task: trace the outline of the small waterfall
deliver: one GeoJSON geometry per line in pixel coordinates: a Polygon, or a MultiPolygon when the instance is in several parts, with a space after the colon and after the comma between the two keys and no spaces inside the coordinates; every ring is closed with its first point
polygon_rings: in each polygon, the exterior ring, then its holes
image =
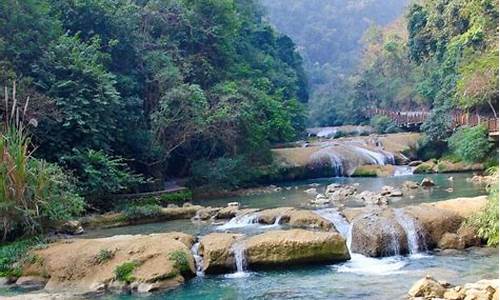
{"type": "Polygon", "coordinates": [[[352,225],[339,213],[337,209],[333,208],[326,209],[316,210],[315,213],[332,223],[336,229],[346,241],[346,244],[350,253],[351,253],[352,231],[352,225]]]}
{"type": "Polygon", "coordinates": [[[395,209],[394,211],[397,221],[403,228],[406,234],[408,243],[408,247],[410,254],[415,254],[422,250],[426,250],[424,231],[421,225],[418,221],[413,218],[409,216],[401,209],[395,209]]]}
{"type": "Polygon", "coordinates": [[[196,270],[197,277],[198,276],[204,276],[203,267],[203,258],[199,253],[200,242],[197,242],[192,246],[191,251],[195,260],[196,270]]]}
{"type": "Polygon", "coordinates": [[[399,242],[400,241],[400,237],[393,224],[384,228],[389,231],[390,239],[389,248],[384,251],[387,256],[396,255],[400,255],[401,253],[399,242]]]}
{"type": "Polygon", "coordinates": [[[237,241],[232,247],[232,251],[235,259],[236,267],[236,272],[231,274],[228,274],[224,277],[231,278],[237,278],[246,277],[250,274],[246,271],[247,263],[245,253],[245,248],[243,243],[238,243],[237,241]]]}
{"type": "Polygon", "coordinates": [[[395,169],[394,176],[405,176],[412,175],[415,168],[416,167],[412,167],[405,165],[394,166],[395,169]]]}
{"type": "Polygon", "coordinates": [[[280,215],[281,216],[277,216],[274,222],[273,226],[279,226],[281,221],[282,216],[280,215]]]}
{"type": "Polygon", "coordinates": [[[344,170],[343,166],[342,161],[336,154],[332,152],[332,149],[323,149],[311,155],[311,159],[314,161],[322,161],[325,157],[329,160],[330,166],[330,167],[333,171],[333,176],[335,177],[339,177],[344,175],[344,170]]]}
{"type": "Polygon", "coordinates": [[[384,166],[387,163],[391,163],[394,161],[394,156],[392,156],[392,162],[391,161],[391,157],[384,153],[382,153],[364,148],[356,145],[352,145],[353,150],[360,154],[365,158],[367,158],[372,164],[384,166]]]}
{"type": "Polygon", "coordinates": [[[258,215],[256,214],[245,214],[243,215],[237,216],[233,218],[228,222],[225,224],[221,225],[216,228],[218,230],[223,230],[246,227],[250,225],[255,224],[258,222],[258,215]]]}

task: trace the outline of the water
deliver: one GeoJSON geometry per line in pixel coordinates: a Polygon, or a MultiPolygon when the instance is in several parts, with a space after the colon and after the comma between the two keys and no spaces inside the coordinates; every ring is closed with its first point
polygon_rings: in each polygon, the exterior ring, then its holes
{"type": "Polygon", "coordinates": [[[344,175],[344,169],[342,161],[343,160],[339,158],[339,156],[332,152],[332,150],[325,149],[317,152],[312,155],[311,160],[314,161],[320,162],[325,158],[329,161],[330,167],[332,170],[332,177],[338,177],[346,175],[345,173],[344,175]]]}
{"type": "Polygon", "coordinates": [[[427,245],[426,247],[425,240],[424,229],[420,223],[415,219],[406,214],[402,209],[395,209],[394,211],[396,218],[398,222],[403,228],[406,234],[407,239],[408,243],[408,249],[410,254],[415,254],[423,250],[427,250],[427,245]]]}
{"type": "Polygon", "coordinates": [[[245,248],[243,243],[235,243],[232,248],[233,254],[235,259],[236,267],[236,272],[231,274],[226,274],[225,277],[228,278],[240,278],[247,277],[251,274],[247,272],[246,271],[247,265],[245,253],[245,248]]]}
{"type": "Polygon", "coordinates": [[[203,257],[199,255],[199,252],[200,242],[197,242],[192,246],[191,251],[195,260],[196,270],[196,275],[199,276],[204,276],[203,267],[203,257]]]}
{"type": "Polygon", "coordinates": [[[253,213],[249,213],[249,214],[240,215],[233,218],[228,222],[222,225],[216,227],[217,230],[223,231],[231,229],[235,229],[240,228],[247,227],[250,225],[260,225],[256,222],[258,222],[258,215],[253,213]]]}
{"type": "Polygon", "coordinates": [[[386,152],[381,151],[381,152],[376,151],[367,149],[360,146],[352,145],[352,150],[353,150],[358,153],[362,156],[369,159],[373,164],[382,166],[388,163],[394,163],[394,157],[393,155],[386,152]]]}
{"type": "Polygon", "coordinates": [[[413,173],[415,169],[415,167],[411,167],[406,165],[397,165],[393,167],[396,169],[395,170],[394,172],[394,176],[406,176],[413,175],[413,173]]]}

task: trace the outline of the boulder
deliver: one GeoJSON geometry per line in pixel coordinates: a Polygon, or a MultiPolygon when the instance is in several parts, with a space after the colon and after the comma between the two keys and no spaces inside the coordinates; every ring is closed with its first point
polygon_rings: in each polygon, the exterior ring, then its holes
{"type": "Polygon", "coordinates": [[[442,298],[446,290],[442,285],[430,276],[426,276],[426,277],[416,282],[411,288],[408,293],[410,297],[422,297],[426,299],[435,298],[442,298]]]}
{"type": "Polygon", "coordinates": [[[329,221],[310,210],[294,210],[290,212],[288,224],[293,227],[308,228],[314,228],[327,231],[331,230],[335,230],[332,223],[329,221]]]}
{"type": "Polygon", "coordinates": [[[404,181],[402,185],[402,188],[408,190],[414,189],[418,189],[419,186],[418,183],[417,183],[413,181],[404,181]]]}
{"type": "Polygon", "coordinates": [[[351,250],[356,253],[359,253],[367,256],[374,257],[388,256],[408,253],[407,238],[404,229],[397,221],[392,209],[377,209],[377,210],[359,215],[353,219],[351,250]]]}
{"type": "Polygon", "coordinates": [[[296,210],[295,209],[291,207],[278,207],[280,208],[268,209],[258,212],[258,216],[257,218],[259,223],[264,224],[274,224],[277,218],[280,218],[280,223],[288,223],[290,219],[290,213],[291,213],[296,210]]]}
{"type": "Polygon", "coordinates": [[[453,199],[435,202],[430,204],[434,207],[444,209],[455,213],[464,218],[467,218],[479,212],[485,208],[487,204],[487,196],[480,196],[476,197],[458,198],[453,199]]]}
{"type": "Polygon", "coordinates": [[[43,289],[47,283],[48,279],[41,276],[21,276],[16,280],[15,285],[20,288],[25,289],[34,290],[43,289]]]}
{"type": "Polygon", "coordinates": [[[386,186],[382,187],[382,192],[381,190],[380,195],[390,197],[400,197],[404,194],[401,191],[391,186],[386,186]]]}
{"type": "Polygon", "coordinates": [[[481,164],[468,164],[461,162],[454,163],[449,161],[444,160],[440,160],[437,164],[435,168],[439,173],[463,172],[472,171],[477,171],[484,170],[484,166],[481,164]]]}
{"type": "Polygon", "coordinates": [[[70,220],[61,224],[56,230],[56,232],[66,234],[74,235],[78,235],[84,233],[84,229],[83,228],[80,221],[74,220],[70,220]]]}
{"type": "Polygon", "coordinates": [[[221,209],[222,208],[213,208],[209,206],[210,207],[205,207],[197,211],[195,217],[194,215],[193,219],[198,220],[204,220],[202,221],[208,220],[215,217],[221,209]]]}
{"type": "Polygon", "coordinates": [[[316,195],[318,193],[316,188],[310,188],[303,191],[306,193],[312,195],[316,195]]]}
{"type": "Polygon", "coordinates": [[[329,263],[345,261],[351,258],[348,251],[345,240],[337,233],[331,232],[316,232],[299,229],[293,229],[291,230],[281,230],[271,231],[251,237],[244,242],[246,259],[248,264],[251,268],[262,268],[280,266],[285,267],[296,264],[321,263],[329,263]]]}
{"type": "Polygon", "coordinates": [[[356,187],[349,185],[335,185],[335,187],[332,187],[332,185],[329,185],[325,193],[328,198],[333,201],[343,201],[347,199],[356,193],[357,189],[356,187]]]}
{"type": "Polygon", "coordinates": [[[415,167],[413,174],[424,174],[435,173],[435,169],[436,165],[433,161],[428,161],[423,163],[422,163],[415,167]]]}
{"type": "Polygon", "coordinates": [[[232,248],[235,243],[243,238],[243,235],[239,234],[225,233],[212,233],[203,237],[200,241],[199,253],[203,258],[203,271],[208,274],[217,274],[234,271],[235,267],[235,260],[232,248]]]}
{"type": "Polygon", "coordinates": [[[476,229],[471,226],[464,223],[463,222],[461,226],[458,230],[457,233],[459,237],[463,243],[465,248],[476,246],[480,246],[481,244],[481,239],[477,234],[476,229]]]}
{"type": "Polygon", "coordinates": [[[465,248],[465,244],[456,233],[445,233],[441,238],[439,242],[438,243],[438,247],[443,250],[446,249],[454,249],[461,250],[465,248]]]}
{"type": "Polygon", "coordinates": [[[435,184],[433,180],[427,177],[425,178],[421,181],[420,186],[425,187],[423,188],[428,188],[434,186],[435,186],[435,184]]]}
{"type": "Polygon", "coordinates": [[[423,163],[423,161],[419,160],[414,160],[416,161],[412,161],[408,163],[408,166],[413,167],[415,167],[423,163]]]}
{"type": "Polygon", "coordinates": [[[74,293],[101,293],[118,287],[136,291],[139,284],[150,284],[155,285],[157,289],[165,289],[177,286],[195,274],[195,264],[190,249],[192,239],[182,233],[168,233],[164,234],[140,235],[128,235],[114,236],[109,238],[64,240],[51,244],[46,248],[32,251],[31,255],[38,258],[23,266],[23,276],[37,276],[48,279],[45,289],[49,291],[70,291],[74,293]],[[126,264],[132,267],[127,282],[122,282],[120,277],[115,276],[116,269],[126,264]]]}
{"type": "Polygon", "coordinates": [[[359,201],[364,203],[366,205],[386,205],[389,203],[388,198],[380,194],[368,191],[363,191],[355,196],[355,199],[359,201]]]}

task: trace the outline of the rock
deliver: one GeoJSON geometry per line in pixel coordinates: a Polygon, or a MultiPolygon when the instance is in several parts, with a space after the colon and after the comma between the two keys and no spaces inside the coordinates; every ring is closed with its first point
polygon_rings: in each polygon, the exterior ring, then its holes
{"type": "Polygon", "coordinates": [[[416,161],[412,161],[408,163],[408,166],[413,167],[417,166],[423,163],[423,161],[419,160],[414,160],[416,161]]]}
{"type": "Polygon", "coordinates": [[[322,194],[318,194],[315,199],[310,200],[309,203],[315,205],[325,205],[330,203],[330,201],[326,196],[322,194]]]}
{"type": "Polygon", "coordinates": [[[485,208],[487,204],[487,196],[480,196],[476,197],[459,198],[441,201],[429,204],[433,206],[433,207],[440,208],[453,212],[464,218],[467,218],[479,212],[485,208]]]}
{"type": "Polygon", "coordinates": [[[15,285],[20,288],[25,289],[34,290],[43,289],[47,283],[48,279],[41,276],[21,276],[16,280],[15,285]]]}
{"type": "Polygon", "coordinates": [[[195,274],[195,268],[194,259],[188,246],[192,242],[192,237],[188,240],[188,235],[181,233],[168,233],[164,234],[138,235],[124,235],[107,238],[66,240],[50,244],[47,248],[34,251],[30,254],[39,258],[23,266],[23,274],[42,276],[49,278],[44,290],[53,291],[69,290],[74,293],[100,293],[114,287],[129,286],[129,282],[123,285],[115,276],[114,270],[125,263],[131,263],[135,266],[132,271],[133,282],[140,283],[154,284],[162,289],[174,287],[180,284],[195,274]],[[179,263],[178,257],[184,258],[179,263]]]}
{"type": "Polygon", "coordinates": [[[246,259],[248,264],[251,268],[258,268],[280,266],[285,267],[296,264],[321,263],[329,263],[345,261],[351,258],[348,251],[345,240],[337,233],[331,232],[316,232],[299,229],[293,229],[291,230],[281,230],[271,231],[251,237],[244,242],[246,259]]]}
{"type": "Polygon", "coordinates": [[[402,188],[408,190],[413,189],[417,189],[419,185],[417,185],[419,184],[413,181],[405,181],[404,183],[403,181],[402,188]]]}
{"type": "Polygon", "coordinates": [[[264,210],[257,213],[258,215],[257,220],[258,218],[258,223],[263,224],[268,224],[266,225],[274,224],[277,218],[281,219],[280,223],[288,223],[290,219],[290,213],[295,210],[295,208],[289,207],[278,207],[280,208],[268,209],[264,210]]]}
{"type": "Polygon", "coordinates": [[[194,215],[193,219],[198,220],[208,220],[215,217],[220,210],[222,208],[218,208],[206,207],[197,211],[195,217],[194,215]]]}
{"type": "Polygon", "coordinates": [[[364,203],[366,205],[387,205],[389,202],[387,198],[387,197],[381,195],[373,192],[367,191],[363,191],[355,196],[355,199],[359,201],[364,203]]]}
{"type": "Polygon", "coordinates": [[[339,185],[341,186],[335,185],[335,187],[331,185],[330,184],[327,188],[325,193],[328,198],[333,201],[343,201],[345,200],[356,193],[357,189],[356,187],[349,185],[339,185]]]}
{"type": "Polygon", "coordinates": [[[436,165],[433,161],[428,161],[423,163],[422,163],[415,167],[413,174],[422,174],[435,173],[435,169],[436,165]]]}
{"type": "Polygon", "coordinates": [[[290,212],[288,224],[293,227],[308,228],[314,228],[323,230],[327,231],[331,230],[335,230],[332,223],[312,211],[308,210],[294,210],[290,212]]]}
{"type": "Polygon", "coordinates": [[[187,207],[192,207],[193,205],[193,204],[189,202],[184,202],[186,203],[183,203],[182,207],[186,208],[187,207]]]}
{"type": "Polygon", "coordinates": [[[331,184],[326,187],[325,194],[327,194],[327,195],[331,193],[336,192],[334,191],[342,187],[342,184],[337,183],[333,183],[331,184]]]}
{"type": "Polygon", "coordinates": [[[353,219],[351,250],[356,253],[359,253],[367,256],[374,257],[388,256],[407,253],[408,251],[406,234],[403,228],[397,221],[392,209],[377,209],[377,210],[361,214],[353,219]]]}
{"type": "Polygon", "coordinates": [[[445,233],[441,238],[439,242],[438,243],[438,247],[441,249],[456,249],[461,250],[465,248],[465,244],[464,243],[457,234],[453,233],[445,233]]]}
{"type": "Polygon", "coordinates": [[[403,195],[402,191],[395,189],[393,190],[392,190],[389,196],[390,197],[402,197],[403,195]]]}
{"type": "Polygon", "coordinates": [[[306,193],[312,195],[316,195],[318,193],[316,188],[310,188],[303,191],[306,193]]]}
{"type": "Polygon", "coordinates": [[[440,160],[435,167],[436,171],[440,173],[464,172],[469,171],[477,171],[484,170],[484,166],[481,164],[468,164],[461,162],[454,163],[449,161],[444,160],[440,160]]]}
{"type": "Polygon", "coordinates": [[[362,165],[357,167],[351,175],[353,177],[385,177],[394,175],[395,169],[393,165],[362,165]]]}
{"type": "Polygon", "coordinates": [[[435,184],[432,179],[431,179],[427,177],[423,179],[420,184],[422,187],[426,188],[430,187],[435,186],[435,184]]]}
{"type": "Polygon", "coordinates": [[[443,296],[444,299],[455,300],[461,300],[465,298],[465,292],[463,288],[459,287],[453,287],[455,288],[450,288],[446,290],[443,296]]]}
{"type": "Polygon", "coordinates": [[[234,255],[232,251],[232,246],[244,236],[240,234],[224,233],[212,233],[203,237],[200,241],[199,253],[203,258],[203,271],[208,274],[217,274],[234,271],[235,267],[235,262],[234,255]]]}
{"type": "Polygon", "coordinates": [[[80,221],[75,220],[71,220],[63,223],[56,231],[60,233],[75,235],[78,235],[84,233],[84,230],[80,222],[80,221]]]}
{"type": "Polygon", "coordinates": [[[233,206],[227,206],[229,207],[222,208],[218,211],[215,217],[218,219],[230,219],[235,217],[239,210],[239,207],[233,206]]]}
{"type": "Polygon", "coordinates": [[[384,196],[393,197],[400,197],[404,194],[399,190],[398,190],[391,186],[384,186],[381,191],[380,195],[384,196]]]}
{"type": "Polygon", "coordinates": [[[227,207],[238,207],[239,209],[240,205],[239,202],[229,202],[228,204],[227,202],[227,207]]]}
{"type": "Polygon", "coordinates": [[[430,276],[428,276],[420,280],[415,283],[408,292],[409,296],[414,297],[423,297],[427,299],[434,298],[442,298],[446,290],[446,289],[430,276]]]}
{"type": "Polygon", "coordinates": [[[477,236],[476,229],[471,226],[464,223],[463,223],[457,232],[458,235],[461,240],[466,248],[474,246],[480,246],[481,244],[481,238],[477,236]]]}

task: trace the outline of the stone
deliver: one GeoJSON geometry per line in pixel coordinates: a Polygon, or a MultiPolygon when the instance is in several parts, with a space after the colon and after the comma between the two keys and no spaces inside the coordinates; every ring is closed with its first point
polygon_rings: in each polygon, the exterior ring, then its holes
{"type": "Polygon", "coordinates": [[[423,297],[427,299],[432,298],[442,298],[447,290],[430,276],[428,276],[420,280],[415,283],[408,292],[409,296],[414,297],[423,297]]]}
{"type": "Polygon", "coordinates": [[[422,187],[427,188],[434,186],[435,186],[435,184],[433,180],[427,177],[423,179],[420,184],[422,187]]]}
{"type": "Polygon", "coordinates": [[[80,222],[81,221],[74,220],[70,220],[65,222],[57,229],[57,232],[66,234],[77,235],[84,233],[84,230],[80,222]]]}
{"type": "Polygon", "coordinates": [[[457,233],[460,239],[464,244],[465,249],[466,248],[474,246],[480,246],[481,244],[481,238],[477,236],[476,229],[471,226],[464,223],[463,223],[459,229],[458,229],[457,233]]]}
{"type": "Polygon", "coordinates": [[[290,211],[288,224],[293,227],[306,228],[311,228],[318,229],[326,231],[335,230],[332,223],[329,221],[310,210],[294,210],[290,211]]]}
{"type": "Polygon", "coordinates": [[[378,209],[372,210],[365,213],[361,213],[352,220],[352,234],[351,251],[372,257],[378,257],[395,255],[408,253],[407,239],[404,229],[397,221],[392,209],[378,209]]]}
{"type": "Polygon", "coordinates": [[[234,255],[232,251],[232,246],[244,237],[240,234],[224,233],[211,233],[201,238],[199,252],[203,259],[203,271],[208,274],[219,274],[233,271],[235,268],[235,262],[234,255]]]}
{"type": "Polygon", "coordinates": [[[417,183],[413,181],[404,181],[402,185],[402,188],[408,190],[413,189],[417,189],[419,187],[418,183],[417,183]]]}
{"type": "Polygon", "coordinates": [[[413,167],[417,166],[423,163],[423,161],[421,160],[414,160],[416,161],[412,161],[408,163],[408,166],[413,167]]]}
{"type": "Polygon", "coordinates": [[[18,287],[25,289],[34,290],[43,289],[47,283],[48,279],[41,276],[21,276],[16,280],[15,285],[18,287]]]}
{"type": "Polygon", "coordinates": [[[252,268],[265,268],[279,266],[285,267],[296,264],[325,263],[342,262],[351,258],[344,239],[340,234],[332,232],[316,232],[300,229],[292,229],[290,230],[281,230],[271,231],[251,237],[244,241],[245,253],[248,265],[252,268]]]}
{"type": "Polygon", "coordinates": [[[465,248],[465,245],[458,235],[454,233],[445,233],[441,238],[439,242],[438,243],[438,247],[441,249],[454,249],[461,250],[465,248]]]}
{"type": "Polygon", "coordinates": [[[447,289],[443,295],[444,300],[445,299],[454,300],[463,300],[465,297],[465,291],[460,287],[454,287],[456,288],[451,288],[447,289]]]}
{"type": "Polygon", "coordinates": [[[226,204],[228,205],[226,206],[231,207],[238,207],[238,208],[240,207],[240,203],[238,202],[230,202],[226,204]]]}
{"type": "Polygon", "coordinates": [[[310,188],[303,191],[306,193],[312,195],[316,195],[318,193],[316,188],[310,188]]]}
{"type": "Polygon", "coordinates": [[[233,206],[229,206],[227,207],[221,208],[217,213],[215,217],[218,219],[230,219],[235,217],[239,210],[239,207],[233,206]]]}
{"type": "Polygon", "coordinates": [[[206,207],[197,211],[195,217],[194,215],[193,219],[198,220],[204,220],[202,221],[208,220],[215,217],[220,210],[222,208],[218,208],[206,207]]]}
{"type": "Polygon", "coordinates": [[[356,193],[357,189],[356,187],[349,185],[343,185],[333,184],[328,186],[325,192],[326,195],[330,200],[335,201],[343,201],[345,200],[356,193]]]}
{"type": "Polygon", "coordinates": [[[363,191],[355,196],[355,199],[359,201],[364,203],[366,205],[386,205],[389,203],[388,198],[384,196],[373,192],[367,191],[363,191]]]}
{"type": "Polygon", "coordinates": [[[192,243],[193,237],[182,233],[159,233],[148,235],[124,235],[95,239],[75,239],[68,243],[67,240],[52,243],[46,248],[32,251],[31,255],[36,255],[38,259],[23,266],[22,273],[34,276],[41,276],[49,278],[45,288],[48,292],[69,291],[76,293],[102,293],[109,289],[118,288],[128,286],[116,281],[114,270],[119,266],[125,263],[133,262],[136,266],[133,270],[134,282],[155,284],[163,289],[174,287],[195,275],[195,262],[189,247],[192,243]],[[175,254],[175,256],[182,255],[186,258],[187,265],[182,267],[182,272],[177,261],[170,257],[175,254]],[[103,251],[112,251],[113,255],[102,255],[103,251]]]}

